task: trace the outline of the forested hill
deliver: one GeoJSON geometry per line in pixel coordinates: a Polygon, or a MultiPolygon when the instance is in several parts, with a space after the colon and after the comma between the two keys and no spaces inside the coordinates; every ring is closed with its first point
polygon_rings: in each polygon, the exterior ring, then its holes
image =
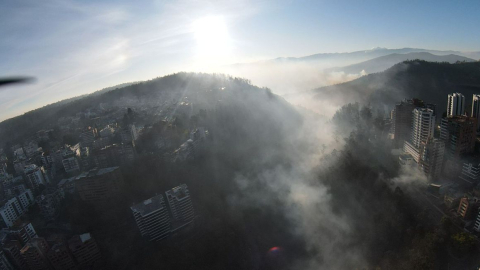
{"type": "Polygon", "coordinates": [[[105,111],[111,111],[117,109],[125,110],[129,107],[139,110],[154,110],[161,111],[167,109],[175,108],[175,104],[183,101],[188,102],[196,113],[201,109],[212,109],[218,106],[231,106],[235,104],[243,104],[250,108],[252,112],[261,113],[267,113],[267,107],[272,115],[276,113],[285,114],[292,116],[296,114],[291,106],[281,98],[271,93],[269,89],[259,88],[250,84],[248,80],[230,77],[226,75],[189,73],[178,73],[171,75],[131,85],[102,93],[94,93],[79,99],[75,99],[69,102],[60,102],[37,109],[0,123],[0,142],[19,140],[33,135],[38,131],[44,129],[56,129],[60,117],[71,117],[80,113],[82,118],[86,117],[85,112],[95,112],[95,116],[100,116],[105,111]]]}
{"type": "Polygon", "coordinates": [[[348,74],[357,74],[365,71],[367,74],[381,72],[395,65],[395,64],[414,59],[423,60],[431,62],[445,62],[449,63],[466,62],[475,62],[476,60],[469,58],[457,55],[452,54],[446,55],[437,55],[426,52],[411,52],[413,53],[401,54],[391,54],[379,57],[366,61],[347,66],[334,69],[332,70],[338,71],[342,71],[348,74]]]}
{"type": "Polygon", "coordinates": [[[352,81],[336,85],[319,88],[314,90],[316,99],[330,101],[335,104],[340,106],[348,103],[357,101],[365,104],[393,106],[397,102],[405,98],[409,98],[416,97],[430,103],[435,103],[440,114],[446,111],[447,95],[453,92],[462,92],[466,97],[467,105],[466,109],[470,110],[472,94],[480,93],[480,62],[459,63],[453,64],[446,63],[428,62],[420,60],[412,60],[397,64],[383,72],[367,75],[352,81]]]}

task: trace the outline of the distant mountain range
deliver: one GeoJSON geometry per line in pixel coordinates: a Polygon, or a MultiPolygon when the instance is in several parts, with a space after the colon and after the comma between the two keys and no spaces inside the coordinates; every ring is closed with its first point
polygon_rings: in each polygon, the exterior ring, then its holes
{"type": "Polygon", "coordinates": [[[359,51],[343,53],[322,53],[301,57],[280,57],[269,61],[283,62],[290,61],[296,62],[309,61],[336,61],[340,62],[345,60],[349,61],[356,62],[356,63],[369,60],[375,58],[392,54],[403,54],[423,52],[432,54],[437,55],[449,55],[453,54],[466,57],[472,58],[477,60],[480,59],[480,52],[466,52],[447,50],[447,51],[412,48],[391,49],[385,48],[374,48],[374,49],[359,51]]]}
{"type": "Polygon", "coordinates": [[[398,63],[409,60],[423,60],[431,62],[446,62],[450,63],[463,62],[473,62],[477,60],[454,54],[442,55],[435,55],[431,53],[427,52],[411,52],[406,54],[395,53],[379,57],[355,64],[343,67],[331,69],[334,71],[342,71],[348,74],[356,74],[364,72],[368,74],[373,73],[381,72],[389,68],[398,63]]]}
{"type": "Polygon", "coordinates": [[[249,79],[255,84],[271,88],[277,94],[291,97],[295,95],[301,95],[303,100],[302,92],[319,87],[350,81],[364,75],[383,71],[402,61],[418,59],[435,62],[443,62],[454,63],[458,61],[478,61],[480,57],[480,51],[474,52],[463,52],[450,50],[446,51],[411,48],[392,49],[380,48],[344,53],[323,53],[300,57],[282,57],[268,60],[249,63],[243,63],[226,66],[217,72],[226,73],[235,76],[249,79]]]}
{"type": "Polygon", "coordinates": [[[428,62],[421,60],[414,60],[412,61],[407,61],[397,64],[383,72],[367,75],[351,81],[335,85],[323,87],[313,90],[315,100],[319,102],[324,101],[340,106],[349,103],[358,102],[366,104],[370,104],[375,107],[390,108],[397,102],[405,98],[419,98],[427,102],[437,104],[437,109],[440,115],[446,110],[447,100],[447,94],[455,92],[460,92],[464,94],[466,98],[466,110],[470,111],[472,95],[480,93],[480,61],[453,64],[433,62],[428,62]]]}
{"type": "MultiPolygon", "coordinates": [[[[376,58],[395,54],[393,55],[416,53],[428,53],[434,55],[441,56],[456,55],[460,57],[470,58],[472,60],[480,60],[480,51],[465,52],[449,50],[441,51],[443,50],[434,50],[415,48],[402,48],[398,49],[378,48],[372,48],[374,49],[342,53],[322,53],[299,57],[280,57],[268,60],[249,63],[237,63],[230,66],[236,67],[254,65],[270,64],[275,63],[281,64],[296,63],[301,63],[322,64],[331,67],[338,67],[356,64],[376,58]]],[[[409,60],[407,59],[401,59],[400,61],[409,60]]]]}

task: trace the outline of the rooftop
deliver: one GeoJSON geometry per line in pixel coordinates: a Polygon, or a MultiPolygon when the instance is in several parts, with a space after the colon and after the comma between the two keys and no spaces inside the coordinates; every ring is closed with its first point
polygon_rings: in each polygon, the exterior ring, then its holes
{"type": "Polygon", "coordinates": [[[58,184],[59,188],[60,187],[64,185],[68,182],[70,182],[74,181],[76,177],[69,177],[71,178],[62,179],[58,184]]]}
{"type": "Polygon", "coordinates": [[[178,198],[176,199],[181,199],[187,196],[187,194],[188,188],[186,184],[182,184],[182,185],[172,188],[172,189],[165,192],[167,196],[172,196],[178,198]]]}
{"type": "Polygon", "coordinates": [[[87,233],[83,234],[79,236],[81,241],[83,242],[81,243],[83,243],[91,239],[91,237],[90,233],[87,233]]]}
{"type": "Polygon", "coordinates": [[[91,239],[92,239],[90,233],[86,233],[79,235],[75,235],[68,241],[68,245],[69,247],[72,251],[77,249],[78,248],[87,241],[91,239]]]}
{"type": "Polygon", "coordinates": [[[26,165],[24,168],[25,173],[28,173],[37,169],[38,168],[37,165],[33,164],[29,164],[31,165],[26,165]]]}
{"type": "Polygon", "coordinates": [[[116,167],[103,168],[99,170],[98,171],[96,175],[98,175],[96,176],[112,172],[119,168],[118,166],[116,167]]]}
{"type": "Polygon", "coordinates": [[[448,116],[447,118],[443,118],[450,122],[450,121],[459,122],[475,121],[475,119],[471,117],[463,115],[456,115],[454,116],[448,116]]]}
{"type": "Polygon", "coordinates": [[[480,165],[480,156],[465,156],[463,157],[462,158],[462,163],[466,164],[471,163],[469,164],[473,164],[473,166],[475,166],[480,165]]]}
{"type": "Polygon", "coordinates": [[[157,195],[155,196],[135,205],[131,207],[131,210],[139,213],[143,216],[144,216],[153,212],[157,210],[165,208],[163,196],[161,195],[157,195]]]}
{"type": "Polygon", "coordinates": [[[119,168],[118,166],[114,167],[104,168],[97,170],[99,169],[93,169],[87,172],[84,172],[77,176],[76,179],[88,178],[91,177],[98,176],[112,172],[119,168]]]}

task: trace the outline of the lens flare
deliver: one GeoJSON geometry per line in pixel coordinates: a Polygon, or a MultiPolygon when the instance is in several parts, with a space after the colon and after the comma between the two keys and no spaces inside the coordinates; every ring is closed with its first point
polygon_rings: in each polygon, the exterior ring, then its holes
{"type": "Polygon", "coordinates": [[[273,247],[271,248],[270,248],[268,252],[271,253],[277,253],[282,250],[281,249],[280,247],[273,247]]]}

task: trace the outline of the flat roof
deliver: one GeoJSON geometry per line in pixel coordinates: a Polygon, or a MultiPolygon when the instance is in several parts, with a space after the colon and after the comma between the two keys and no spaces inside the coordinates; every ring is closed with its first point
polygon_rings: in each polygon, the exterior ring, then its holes
{"type": "Polygon", "coordinates": [[[139,213],[143,216],[163,208],[165,207],[164,200],[163,196],[160,194],[146,200],[131,207],[131,210],[139,213]]]}
{"type": "Polygon", "coordinates": [[[86,233],[84,234],[83,234],[79,236],[81,241],[84,243],[85,242],[91,239],[91,237],[90,233],[86,233]]]}
{"type": "Polygon", "coordinates": [[[188,191],[188,188],[186,184],[182,184],[182,185],[172,188],[172,189],[165,192],[167,196],[173,196],[177,198],[177,199],[181,199],[187,196],[186,192],[188,191]]]}
{"type": "Polygon", "coordinates": [[[77,178],[74,176],[75,177],[65,178],[67,179],[62,179],[58,184],[58,186],[63,186],[65,183],[73,181],[77,178]]]}
{"type": "Polygon", "coordinates": [[[84,172],[77,176],[76,175],[76,180],[78,180],[84,178],[98,176],[112,172],[119,168],[118,166],[114,167],[104,168],[97,170],[98,169],[93,169],[87,172],[84,172]]]}

